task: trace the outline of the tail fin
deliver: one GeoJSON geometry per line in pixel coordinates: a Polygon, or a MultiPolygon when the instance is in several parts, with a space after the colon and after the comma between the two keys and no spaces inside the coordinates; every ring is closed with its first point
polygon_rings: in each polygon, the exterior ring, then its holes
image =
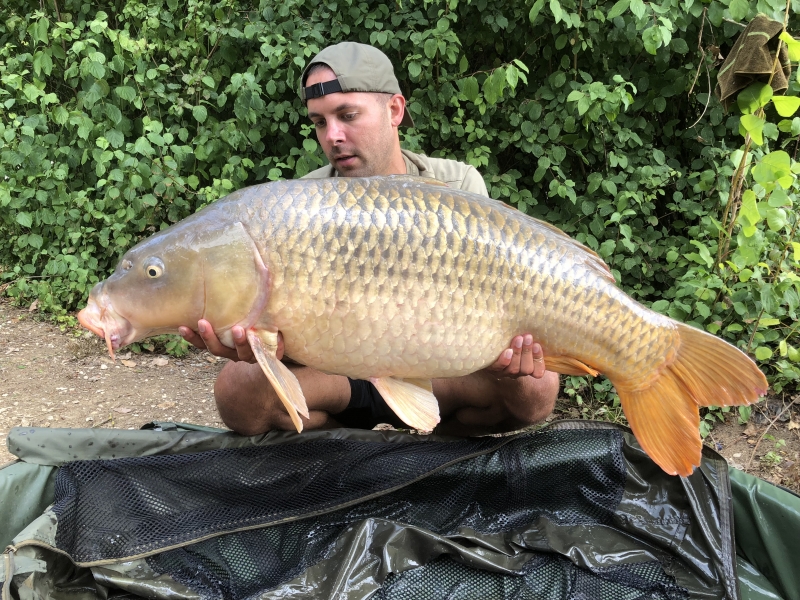
{"type": "Polygon", "coordinates": [[[667,473],[688,476],[700,463],[702,443],[699,433],[699,406],[724,406],[750,404],[757,401],[768,389],[766,378],[751,359],[735,347],[714,336],[684,324],[678,324],[680,339],[680,345],[672,362],[661,367],[661,371],[645,388],[635,389],[626,388],[625,382],[613,381],[620,397],[623,409],[637,439],[649,456],[667,473]]]}

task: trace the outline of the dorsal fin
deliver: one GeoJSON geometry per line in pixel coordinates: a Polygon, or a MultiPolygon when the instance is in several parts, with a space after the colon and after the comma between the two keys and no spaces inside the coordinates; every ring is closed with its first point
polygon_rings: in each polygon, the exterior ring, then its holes
{"type": "Polygon", "coordinates": [[[446,183],[432,178],[405,174],[396,174],[392,175],[388,175],[383,177],[394,182],[399,182],[420,183],[445,187],[449,187],[446,183]]]}

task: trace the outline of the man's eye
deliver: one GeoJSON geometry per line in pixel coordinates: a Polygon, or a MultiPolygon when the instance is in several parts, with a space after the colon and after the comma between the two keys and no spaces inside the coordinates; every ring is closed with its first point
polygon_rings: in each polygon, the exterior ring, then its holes
{"type": "Polygon", "coordinates": [[[346,120],[352,120],[356,118],[357,114],[358,113],[347,113],[343,115],[343,119],[346,120]]]}
{"type": "Polygon", "coordinates": [[[325,121],[321,120],[319,121],[312,122],[317,129],[324,127],[325,125],[325,121]]]}

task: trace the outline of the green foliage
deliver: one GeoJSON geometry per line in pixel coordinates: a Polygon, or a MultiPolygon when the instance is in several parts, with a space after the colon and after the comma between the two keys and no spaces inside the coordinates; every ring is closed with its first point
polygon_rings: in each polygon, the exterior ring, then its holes
{"type": "Polygon", "coordinates": [[[159,335],[148,338],[143,341],[131,344],[130,348],[134,353],[149,352],[153,352],[162,353],[180,358],[188,354],[193,348],[188,342],[181,337],[176,335],[159,335]]]}
{"type": "MultiPolygon", "coordinates": [[[[101,5],[72,0],[41,4],[7,0],[0,9],[0,266],[8,294],[62,314],[81,305],[93,284],[111,271],[124,249],[235,189],[260,182],[302,175],[325,163],[296,92],[301,68],[323,46],[348,39],[374,44],[391,56],[417,127],[403,133],[403,144],[411,150],[463,159],[482,170],[492,196],[557,225],[601,255],[625,290],[657,311],[717,334],[755,355],[778,390],[800,378],[797,310],[799,305],[796,152],[800,127],[795,98],[766,97],[765,89],[752,89],[741,99],[742,115],[727,114],[712,96],[717,54],[697,49],[718,43],[725,55],[742,29],[730,21],[745,21],[760,12],[782,21],[784,5],[773,0],[722,0],[651,3],[640,0],[412,0],[401,2],[345,0],[187,0],[115,1],[101,5]],[[748,169],[739,210],[725,214],[732,178],[743,156],[748,169]],[[754,148],[744,152],[741,135],[749,135],[754,148]]],[[[798,45],[790,36],[785,41],[795,61],[798,45]]],[[[797,96],[794,77],[788,95],[797,96]]]]}

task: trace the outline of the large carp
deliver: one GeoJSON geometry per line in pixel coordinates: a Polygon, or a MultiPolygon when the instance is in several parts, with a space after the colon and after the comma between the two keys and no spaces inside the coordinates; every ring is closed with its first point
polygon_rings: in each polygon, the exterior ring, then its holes
{"type": "Polygon", "coordinates": [[[617,389],[626,417],[643,448],[667,473],[689,475],[700,460],[699,406],[750,404],[767,390],[766,378],[744,353],[718,338],[654,312],[633,300],[617,287],[607,265],[596,254],[555,228],[496,201],[409,176],[285,181],[244,188],[136,245],[123,256],[111,278],[94,286],[79,322],[105,339],[110,352],[140,339],[208,319],[226,345],[233,347],[231,326],[243,326],[259,363],[300,431],[303,425],[297,414],[308,415],[305,399],[294,375],[276,358],[277,332],[282,332],[287,357],[326,372],[371,380],[397,415],[412,427],[430,431],[439,421],[438,405],[430,390],[430,378],[462,376],[489,366],[517,333],[530,332],[543,349],[547,369],[566,374],[606,374],[617,389]]]}

